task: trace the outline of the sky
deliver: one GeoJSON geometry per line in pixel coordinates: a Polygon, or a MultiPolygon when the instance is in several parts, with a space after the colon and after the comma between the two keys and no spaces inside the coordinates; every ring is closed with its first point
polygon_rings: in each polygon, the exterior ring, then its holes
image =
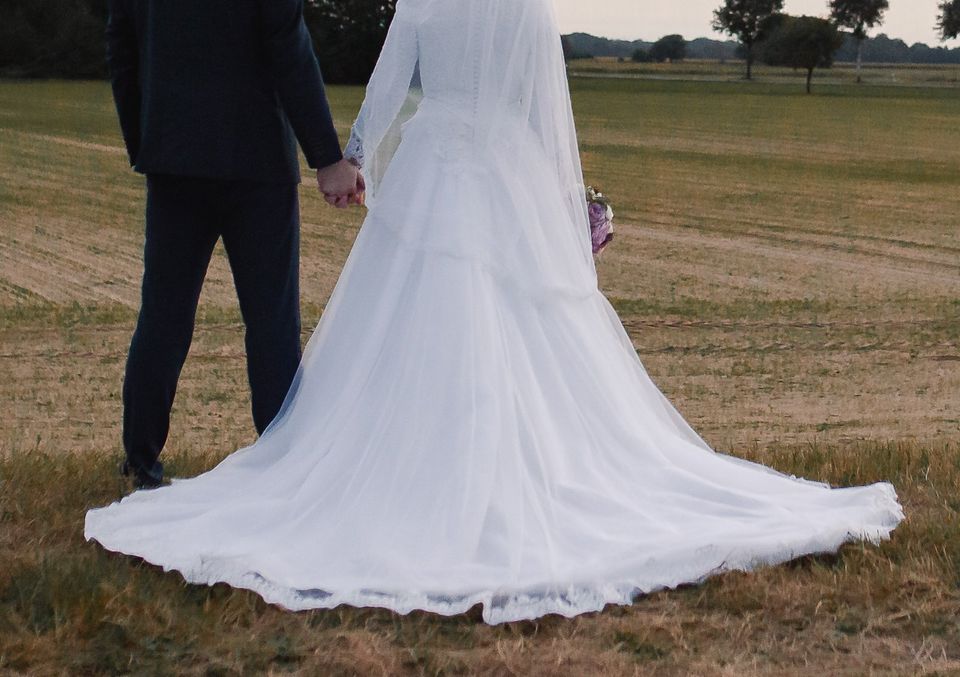
{"type": "MultiPolygon", "coordinates": [[[[555,0],[562,31],[567,33],[580,31],[610,38],[654,40],[667,34],[679,33],[688,39],[699,37],[721,37],[710,28],[713,10],[721,4],[721,0],[555,0]]],[[[883,25],[873,30],[872,35],[882,32],[911,44],[915,42],[924,42],[932,46],[942,45],[934,27],[938,13],[939,0],[890,0],[890,6],[883,25]]],[[[786,0],[785,11],[791,14],[828,15],[828,0],[786,0]]],[[[960,46],[960,40],[953,40],[944,44],[951,47],[960,46]]]]}

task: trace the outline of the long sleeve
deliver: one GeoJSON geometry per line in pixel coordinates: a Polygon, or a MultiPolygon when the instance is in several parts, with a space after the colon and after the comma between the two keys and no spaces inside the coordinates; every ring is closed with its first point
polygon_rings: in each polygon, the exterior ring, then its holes
{"type": "Polygon", "coordinates": [[[364,167],[364,159],[363,144],[358,133],[356,123],[351,129],[351,133],[349,139],[343,152],[344,156],[352,161],[359,167],[364,167]]]}
{"type": "Polygon", "coordinates": [[[326,95],[323,81],[310,36],[303,17],[303,0],[261,0],[261,14],[264,24],[264,50],[283,107],[310,167],[317,169],[333,164],[343,158],[326,95]]]}
{"type": "Polygon", "coordinates": [[[418,59],[418,48],[416,26],[403,4],[399,3],[396,13],[390,25],[384,45],[367,87],[364,101],[351,131],[351,135],[344,155],[364,167],[387,135],[407,99],[417,69],[418,59]]]}
{"type": "Polygon", "coordinates": [[[135,25],[126,0],[110,0],[108,22],[106,31],[107,53],[107,61],[110,74],[113,94],[123,137],[131,165],[135,165],[140,145],[140,126],[141,94],[139,78],[139,52],[135,25]]]}

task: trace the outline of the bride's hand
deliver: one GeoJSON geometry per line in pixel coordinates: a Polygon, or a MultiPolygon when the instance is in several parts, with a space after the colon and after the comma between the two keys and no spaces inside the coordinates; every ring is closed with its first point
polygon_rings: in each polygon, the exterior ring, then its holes
{"type": "Polygon", "coordinates": [[[351,197],[350,202],[359,206],[363,206],[365,203],[365,182],[361,173],[358,170],[356,184],[354,193],[351,197]]]}
{"type": "Polygon", "coordinates": [[[334,164],[317,170],[317,182],[319,191],[323,194],[326,201],[333,206],[340,208],[345,208],[355,201],[358,189],[362,182],[362,178],[357,167],[347,159],[343,159],[334,164]]]}

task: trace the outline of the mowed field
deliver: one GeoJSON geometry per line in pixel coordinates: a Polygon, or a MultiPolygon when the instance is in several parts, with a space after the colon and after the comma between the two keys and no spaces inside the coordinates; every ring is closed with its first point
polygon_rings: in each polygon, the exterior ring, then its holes
{"type": "MultiPolygon", "coordinates": [[[[837,486],[892,480],[908,518],[882,546],[848,544],[836,555],[805,557],[786,565],[713,577],[702,584],[643,596],[632,606],[579,617],[487,627],[476,613],[453,618],[350,609],[294,614],[266,605],[250,592],[185,585],[179,575],[105,552],[82,540],[84,510],[119,498],[126,489],[118,480],[122,369],[137,310],[142,242],[143,180],[128,169],[106,83],[0,82],[0,600],[0,673],[61,674],[490,674],[541,675],[960,674],[960,88],[827,85],[806,97],[800,81],[758,83],[575,77],[572,84],[586,178],[613,198],[618,238],[598,263],[602,288],[617,308],[652,378],[715,448],[837,486]]],[[[252,440],[241,325],[227,262],[220,248],[208,274],[194,344],[183,374],[165,459],[173,475],[195,475],[252,440]]],[[[304,341],[316,324],[362,219],[362,212],[329,210],[308,182],[302,188],[304,341]]],[[[344,138],[362,99],[361,88],[330,88],[344,138]]]]}

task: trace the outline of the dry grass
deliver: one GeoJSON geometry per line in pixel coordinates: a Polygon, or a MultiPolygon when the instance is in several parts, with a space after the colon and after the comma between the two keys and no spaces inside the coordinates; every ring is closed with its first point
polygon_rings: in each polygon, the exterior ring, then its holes
{"type": "MultiPolygon", "coordinates": [[[[603,288],[613,300],[653,378],[714,446],[803,476],[842,484],[893,481],[908,518],[880,547],[848,544],[835,556],[806,557],[780,567],[718,576],[703,584],[644,596],[632,606],[579,617],[487,627],[475,613],[453,618],[352,609],[292,614],[264,604],[253,593],[185,585],[177,575],[103,551],[81,539],[84,510],[117,498],[123,489],[116,477],[122,368],[137,305],[143,185],[125,169],[107,86],[89,83],[0,83],[0,405],[0,672],[40,674],[504,674],[541,675],[960,674],[960,255],[956,214],[960,213],[960,93],[948,89],[835,87],[825,96],[804,97],[793,86],[585,79],[574,82],[587,177],[613,195],[618,211],[618,239],[600,263],[603,288]]],[[[177,475],[196,474],[252,439],[241,329],[226,262],[219,251],[205,289],[196,340],[182,378],[166,460],[177,475]]],[[[360,213],[331,212],[304,187],[303,275],[305,327],[317,320],[359,224],[360,213]]],[[[346,124],[359,106],[360,90],[333,88],[337,118],[346,124]]]]}

